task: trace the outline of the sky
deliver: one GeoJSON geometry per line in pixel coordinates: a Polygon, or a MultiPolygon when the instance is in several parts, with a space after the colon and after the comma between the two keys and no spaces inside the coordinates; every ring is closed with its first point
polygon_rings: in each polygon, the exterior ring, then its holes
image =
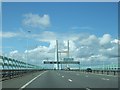
{"type": "MultiPolygon", "coordinates": [[[[37,64],[38,61],[40,63],[47,58],[54,60],[55,42],[56,38],[59,42],[59,50],[66,50],[66,41],[70,39],[70,53],[71,57],[78,58],[75,60],[81,60],[81,62],[85,62],[94,61],[94,65],[98,61],[105,61],[106,64],[113,63],[117,63],[117,56],[118,58],[117,51],[118,47],[116,46],[119,44],[118,35],[118,3],[116,2],[82,2],[48,2],[47,3],[41,2],[33,3],[35,2],[23,2],[15,3],[3,2],[2,5],[2,33],[1,31],[0,36],[2,39],[2,47],[1,47],[3,55],[25,61],[26,57],[25,56],[27,53],[31,59],[29,63],[32,63],[37,64]],[[37,54],[37,59],[36,57],[37,54]]],[[[66,57],[65,53],[64,55],[63,53],[62,58],[66,57]]]]}

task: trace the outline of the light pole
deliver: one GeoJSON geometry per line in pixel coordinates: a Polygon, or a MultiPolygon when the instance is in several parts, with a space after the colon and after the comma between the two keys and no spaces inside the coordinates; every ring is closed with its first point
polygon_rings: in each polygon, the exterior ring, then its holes
{"type": "MultiPolygon", "coordinates": [[[[61,51],[60,53],[60,62],[61,60],[61,51]]],[[[62,63],[61,65],[61,71],[62,69],[62,63]]]]}
{"type": "Polygon", "coordinates": [[[102,66],[104,71],[104,59],[102,62],[103,65],[102,66]]]}
{"type": "Polygon", "coordinates": [[[59,71],[59,62],[58,64],[59,60],[58,49],[58,40],[56,40],[56,44],[57,50],[57,67],[59,71]]]}
{"type": "MultiPolygon", "coordinates": [[[[28,38],[29,34],[27,37],[27,53],[26,64],[26,69],[28,69],[27,65],[28,61],[28,44],[29,36],[28,38]]],[[[27,32],[28,34],[32,32],[30,31],[29,29],[27,32]]]]}

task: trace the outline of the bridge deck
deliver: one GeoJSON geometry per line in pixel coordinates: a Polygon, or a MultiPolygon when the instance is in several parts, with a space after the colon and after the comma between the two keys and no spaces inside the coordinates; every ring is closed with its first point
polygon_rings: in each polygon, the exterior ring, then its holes
{"type": "Polygon", "coordinates": [[[47,70],[49,71],[42,71],[25,75],[21,77],[16,78],[4,81],[2,83],[3,88],[85,88],[83,89],[90,88],[118,88],[118,78],[116,74],[116,76],[112,75],[108,75],[102,74],[104,75],[98,74],[84,73],[76,71],[53,71],[47,70]]]}

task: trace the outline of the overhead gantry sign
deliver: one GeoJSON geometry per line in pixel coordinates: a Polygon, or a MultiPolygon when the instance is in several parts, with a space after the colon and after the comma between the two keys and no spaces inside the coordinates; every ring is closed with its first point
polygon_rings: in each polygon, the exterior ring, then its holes
{"type": "Polygon", "coordinates": [[[80,64],[80,62],[78,61],[57,61],[59,62],[55,61],[44,61],[44,64],[80,64]]]}

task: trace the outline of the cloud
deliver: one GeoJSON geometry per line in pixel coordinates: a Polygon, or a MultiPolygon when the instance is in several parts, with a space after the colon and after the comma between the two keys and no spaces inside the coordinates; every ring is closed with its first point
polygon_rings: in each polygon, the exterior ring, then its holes
{"type": "Polygon", "coordinates": [[[20,53],[18,50],[14,50],[10,52],[7,56],[11,58],[13,58],[17,60],[24,61],[25,63],[26,59],[25,57],[27,56],[23,53],[20,53]]]}
{"type": "Polygon", "coordinates": [[[35,14],[29,13],[31,14],[26,14],[24,15],[23,24],[26,26],[37,28],[39,28],[43,29],[49,27],[50,25],[51,24],[49,15],[45,14],[43,16],[37,15],[39,14],[35,14]]]}
{"type": "Polygon", "coordinates": [[[111,39],[111,35],[109,34],[104,34],[102,38],[100,38],[100,44],[103,45],[110,43],[111,39]]]}
{"type": "Polygon", "coordinates": [[[21,35],[19,33],[11,32],[0,32],[0,37],[3,38],[10,38],[15,37],[21,35]]]}
{"type": "Polygon", "coordinates": [[[71,29],[76,30],[76,29],[87,30],[93,30],[93,28],[92,27],[84,26],[85,27],[73,26],[75,27],[71,27],[71,29]]]}
{"type": "Polygon", "coordinates": [[[18,53],[18,50],[17,50],[10,52],[10,56],[11,55],[18,53]]]}
{"type": "Polygon", "coordinates": [[[87,38],[80,40],[80,44],[83,45],[96,45],[94,46],[98,45],[98,38],[94,35],[89,35],[87,38]]]}
{"type": "Polygon", "coordinates": [[[120,40],[116,39],[115,39],[111,41],[111,43],[118,44],[120,44],[120,40]]]}
{"type": "Polygon", "coordinates": [[[25,53],[32,53],[30,52],[35,53],[36,51],[43,52],[47,52],[48,50],[49,49],[45,46],[38,46],[37,48],[30,50],[27,51],[26,49],[25,53]]]}
{"type": "MultiPolygon", "coordinates": [[[[92,62],[92,65],[97,65],[102,63],[104,60],[105,64],[108,64],[117,63],[118,57],[119,57],[118,52],[118,46],[119,40],[114,38],[109,34],[104,34],[103,36],[99,37],[95,35],[90,35],[90,34],[85,35],[79,34],[71,34],[70,33],[69,38],[75,38],[71,40],[70,39],[69,45],[70,43],[70,57],[72,57],[76,59],[74,60],[79,60],[83,62],[85,64],[89,64],[89,62],[92,62]]],[[[18,60],[18,58],[25,61],[27,59],[29,59],[29,63],[36,64],[44,65],[42,64],[43,60],[55,60],[55,51],[56,43],[55,39],[58,39],[60,37],[64,40],[58,40],[59,42],[59,51],[66,51],[67,49],[67,36],[59,36],[61,35],[53,32],[48,31],[44,31],[44,32],[37,36],[41,36],[39,38],[40,42],[41,40],[50,44],[47,46],[37,46],[36,48],[29,50],[25,50],[24,53],[21,53],[16,50],[17,51],[10,52],[10,56],[16,57],[18,60]]],[[[68,55],[66,53],[62,53],[61,56],[62,59],[68,55]]]]}
{"type": "Polygon", "coordinates": [[[102,48],[99,49],[99,52],[104,55],[111,58],[112,57],[118,57],[119,56],[118,53],[118,45],[115,45],[111,47],[106,49],[102,48]]]}
{"type": "Polygon", "coordinates": [[[73,41],[75,46],[75,48],[71,55],[72,55],[77,59],[81,61],[81,60],[85,62],[83,63],[87,63],[91,61],[98,65],[100,63],[103,61],[105,61],[105,64],[108,64],[117,63],[118,57],[119,57],[118,52],[118,41],[120,40],[112,38],[111,35],[107,34],[105,34],[101,37],[98,37],[94,35],[90,35],[83,37],[84,36],[77,37],[79,38],[73,41]],[[100,41],[103,40],[105,41],[100,41]]]}
{"type": "Polygon", "coordinates": [[[42,41],[47,41],[56,40],[57,37],[55,33],[53,32],[47,31],[45,31],[41,33],[39,39],[37,40],[42,41]]]}

